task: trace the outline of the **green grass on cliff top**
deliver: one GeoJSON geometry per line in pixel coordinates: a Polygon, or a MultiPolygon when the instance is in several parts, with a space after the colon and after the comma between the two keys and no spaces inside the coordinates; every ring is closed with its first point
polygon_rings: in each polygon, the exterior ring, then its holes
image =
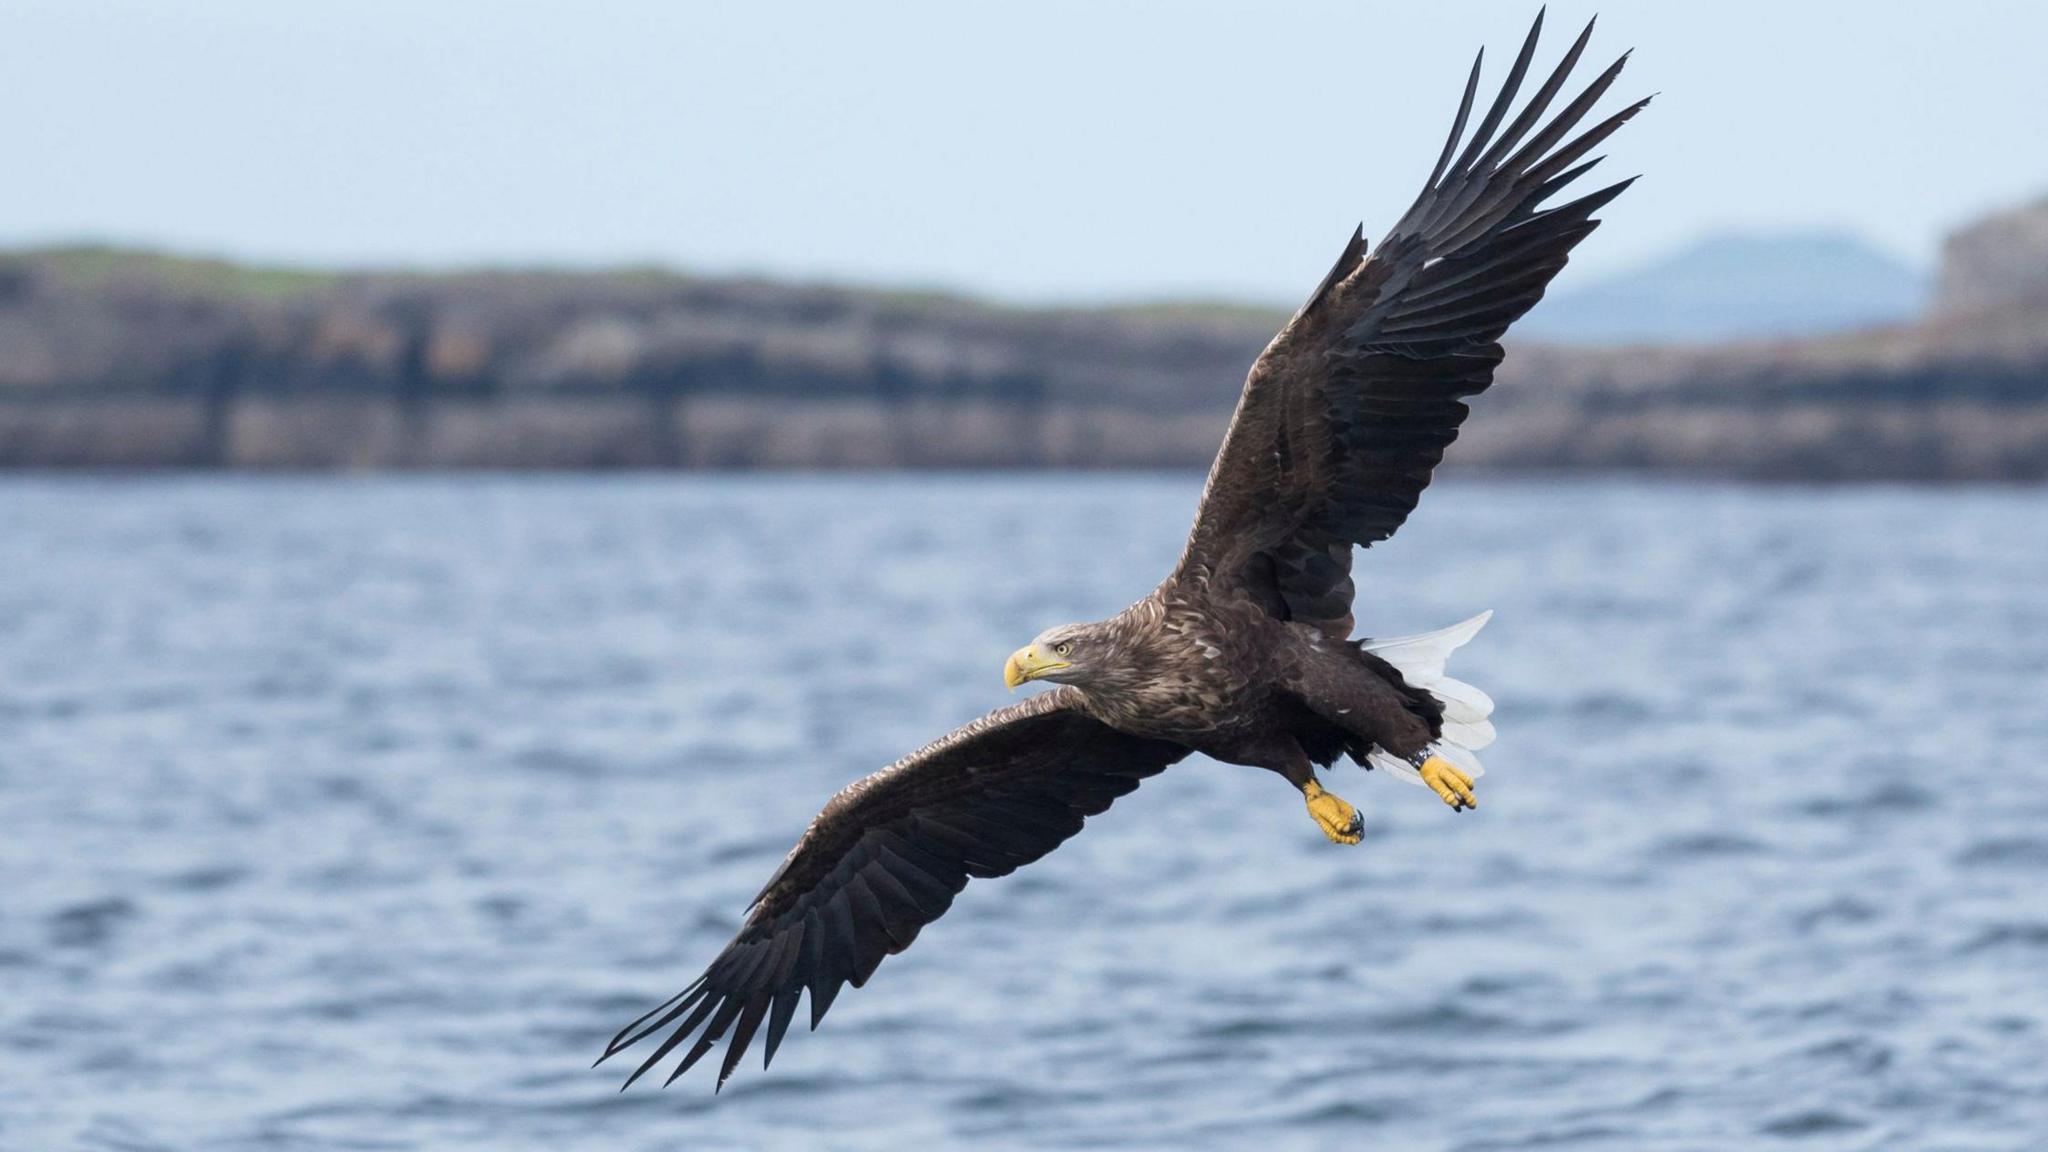
{"type": "MultiPolygon", "coordinates": [[[[570,282],[589,281],[654,286],[684,283],[699,279],[687,273],[653,265],[625,265],[603,268],[520,267],[516,266],[431,269],[371,268],[347,270],[246,263],[105,244],[82,243],[0,252],[0,264],[16,261],[34,264],[73,287],[88,290],[119,285],[151,285],[173,294],[224,299],[270,300],[321,292],[359,275],[399,277],[431,283],[475,278],[570,282]]],[[[897,308],[960,307],[999,313],[1086,313],[1165,322],[1253,323],[1275,325],[1286,318],[1283,309],[1218,300],[1146,300],[1085,305],[1023,305],[988,300],[949,290],[896,286],[788,282],[783,287],[849,293],[897,308]]],[[[731,282],[772,283],[755,277],[734,277],[731,282]]]]}
{"type": "Polygon", "coordinates": [[[58,274],[75,287],[92,288],[117,283],[154,283],[177,291],[210,296],[271,298],[298,294],[331,285],[339,279],[338,273],[309,269],[253,265],[101,245],[70,245],[29,250],[19,255],[58,274]]]}

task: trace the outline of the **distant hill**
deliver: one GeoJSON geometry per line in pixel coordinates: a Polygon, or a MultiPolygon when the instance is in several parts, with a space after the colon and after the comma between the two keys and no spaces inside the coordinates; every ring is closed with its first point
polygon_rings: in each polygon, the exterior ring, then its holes
{"type": "Polygon", "coordinates": [[[1818,335],[1900,322],[1921,313],[1929,298],[1928,277],[1851,235],[1825,233],[1729,234],[1706,238],[1666,258],[1595,283],[1554,293],[1524,320],[1516,332],[1532,339],[1580,345],[1699,343],[1818,335]]]}

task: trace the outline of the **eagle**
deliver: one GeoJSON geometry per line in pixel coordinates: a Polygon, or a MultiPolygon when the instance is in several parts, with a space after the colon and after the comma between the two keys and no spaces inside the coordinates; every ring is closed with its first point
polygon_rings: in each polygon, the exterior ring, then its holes
{"type": "Polygon", "coordinates": [[[1531,308],[1629,179],[1558,204],[1558,195],[1600,161],[1586,155],[1649,103],[1640,100],[1578,131],[1627,63],[1624,54],[1547,119],[1594,31],[1590,22],[1534,93],[1509,116],[1535,53],[1544,18],[1539,13],[1497,94],[1467,137],[1485,53],[1474,62],[1447,140],[1418,197],[1371,253],[1356,229],[1326,276],[1251,367],[1176,567],[1150,594],[1108,620],[1050,627],[1007,658],[1005,684],[1045,681],[1055,686],[977,720],[834,795],[750,905],[734,938],[691,985],[617,1033],[598,1063],[662,1034],[621,1090],[689,1042],[668,1083],[726,1042],[716,1086],[723,1086],[765,1024],[764,1068],[773,1060],[805,992],[814,1031],[845,984],[864,986],[885,957],[905,950],[974,878],[1002,877],[1052,851],[1119,798],[1192,753],[1276,772],[1298,790],[1313,821],[1333,843],[1358,844],[1363,828],[1356,808],[1321,785],[1316,772],[1345,757],[1423,785],[1455,811],[1476,807],[1477,750],[1494,738],[1487,695],[1444,674],[1445,659],[1485,624],[1485,613],[1438,633],[1395,639],[1354,639],[1353,549],[1388,539],[1410,514],[1469,410],[1464,401],[1490,387],[1508,327],[1531,308]]]}

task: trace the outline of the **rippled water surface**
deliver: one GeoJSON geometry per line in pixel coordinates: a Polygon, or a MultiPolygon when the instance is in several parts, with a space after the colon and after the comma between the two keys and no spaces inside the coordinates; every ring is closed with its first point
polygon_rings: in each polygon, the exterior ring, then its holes
{"type": "Polygon", "coordinates": [[[619,1149],[1013,1147],[1496,1149],[2012,1149],[2048,1147],[2048,503],[2041,490],[1782,490],[1524,482],[1440,485],[1401,537],[1361,558],[1361,627],[1381,634],[1429,629],[1493,606],[1497,619],[1453,667],[1500,701],[1480,810],[1457,817],[1418,789],[1346,767],[1333,780],[1366,814],[1362,847],[1328,845],[1276,776],[1194,760],[1149,783],[1040,865],[967,890],[948,915],[761,1072],[753,1060],[716,1099],[700,1070],[663,1092],[587,1066],[614,1028],[695,976],[816,807],[837,787],[1003,701],[1002,658],[1046,624],[1107,614],[1147,590],[1178,553],[1197,479],[940,478],[5,481],[0,491],[0,1147],[11,1149],[619,1149]]]}

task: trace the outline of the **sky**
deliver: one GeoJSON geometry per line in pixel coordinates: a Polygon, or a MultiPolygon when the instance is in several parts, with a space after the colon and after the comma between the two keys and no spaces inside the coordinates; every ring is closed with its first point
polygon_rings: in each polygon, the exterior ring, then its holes
{"type": "MultiPolygon", "coordinates": [[[[92,239],[263,261],[347,266],[656,263],[692,270],[956,289],[1034,301],[1207,297],[1290,304],[1311,288],[1356,222],[1376,237],[1407,205],[1434,161],[1475,49],[1486,44],[1492,78],[1504,71],[1537,7],[1534,2],[794,3],[235,0],[0,0],[0,246],[92,239]]],[[[1849,229],[1899,257],[1929,265],[1943,233],[1978,214],[2048,193],[2047,4],[1953,0],[1941,3],[1607,0],[1587,64],[1637,49],[1608,104],[1655,91],[1659,100],[1615,141],[1603,173],[1645,175],[1582,250],[1565,283],[1640,264],[1716,230],[1849,229]]],[[[1596,4],[1555,2],[1540,63],[1556,59],[1596,4]]]]}

